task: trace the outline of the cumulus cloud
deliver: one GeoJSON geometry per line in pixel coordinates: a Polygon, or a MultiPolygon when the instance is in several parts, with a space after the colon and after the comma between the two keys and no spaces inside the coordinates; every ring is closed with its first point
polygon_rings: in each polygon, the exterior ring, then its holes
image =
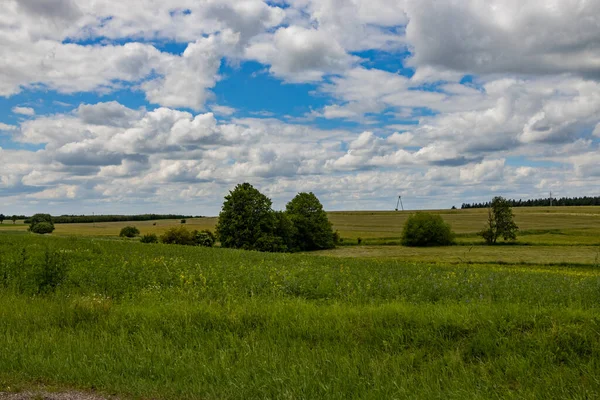
{"type": "Polygon", "coordinates": [[[35,115],[35,111],[33,108],[29,107],[21,107],[17,106],[12,108],[12,112],[16,114],[26,115],[27,116],[31,116],[35,115]]]}
{"type": "Polygon", "coordinates": [[[565,0],[553,0],[541,2],[534,0],[487,0],[465,1],[407,0],[406,6],[409,22],[406,29],[406,39],[414,49],[412,65],[419,68],[425,66],[482,74],[512,73],[517,74],[557,74],[568,73],[596,79],[600,78],[600,3],[593,1],[565,0]]]}

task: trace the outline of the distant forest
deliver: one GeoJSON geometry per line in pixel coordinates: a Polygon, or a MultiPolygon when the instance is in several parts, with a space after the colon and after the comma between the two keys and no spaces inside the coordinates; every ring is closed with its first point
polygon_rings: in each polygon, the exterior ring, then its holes
{"type": "MultiPolygon", "coordinates": [[[[600,196],[592,197],[586,196],[584,197],[564,198],[556,199],[558,198],[553,198],[522,200],[515,200],[509,199],[508,201],[512,207],[536,207],[553,205],[554,206],[600,206],[600,196]]],[[[470,204],[466,203],[462,204],[462,209],[479,208],[488,208],[491,202],[486,202],[484,203],[474,203],[470,204]]]]}
{"type": "MultiPolygon", "coordinates": [[[[173,219],[180,219],[195,218],[192,216],[166,214],[168,215],[156,214],[144,214],[142,215],[96,215],[92,216],[86,215],[69,215],[53,216],[52,219],[53,223],[58,224],[81,223],[108,222],[142,221],[173,219]]],[[[30,223],[26,218],[25,223],[30,223]]]]}

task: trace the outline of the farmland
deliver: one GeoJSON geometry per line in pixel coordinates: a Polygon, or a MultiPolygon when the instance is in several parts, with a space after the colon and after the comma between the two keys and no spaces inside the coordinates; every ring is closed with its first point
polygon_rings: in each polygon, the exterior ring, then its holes
{"type": "MultiPolygon", "coordinates": [[[[0,226],[0,392],[27,389],[41,385],[59,390],[76,389],[135,398],[340,398],[594,398],[600,394],[600,207],[591,207],[515,209],[516,221],[523,231],[517,244],[488,247],[475,235],[485,222],[486,210],[438,211],[457,233],[459,245],[445,248],[407,248],[397,245],[407,212],[333,212],[328,216],[345,241],[344,245],[332,250],[307,254],[269,254],[231,250],[145,244],[116,238],[124,223],[58,225],[53,236],[30,235],[22,224],[0,226]]],[[[160,233],[181,221],[135,222],[142,233],[160,233]]],[[[212,229],[216,219],[205,218],[186,221],[190,229],[212,229]]]]}

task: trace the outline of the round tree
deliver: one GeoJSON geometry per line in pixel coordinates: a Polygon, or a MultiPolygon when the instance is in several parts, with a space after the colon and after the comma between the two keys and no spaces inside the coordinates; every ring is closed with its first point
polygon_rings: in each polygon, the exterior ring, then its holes
{"type": "Polygon", "coordinates": [[[454,235],[449,224],[445,223],[443,219],[440,215],[421,212],[417,212],[409,217],[404,226],[402,237],[402,244],[406,246],[420,247],[431,246],[444,246],[454,244],[454,235]]]}
{"type": "Polygon", "coordinates": [[[55,229],[52,221],[52,217],[48,214],[36,214],[31,217],[29,231],[36,233],[51,233],[55,229]],[[45,224],[40,229],[35,227],[39,224],[45,224]]]}
{"type": "Polygon", "coordinates": [[[216,228],[216,232],[222,247],[252,250],[259,250],[265,237],[273,236],[276,223],[271,200],[248,183],[243,183],[236,186],[225,198],[216,228]]]}
{"type": "Polygon", "coordinates": [[[121,237],[125,237],[132,238],[138,236],[140,233],[139,229],[133,226],[127,226],[123,228],[122,228],[119,235],[121,237]]]}
{"type": "Polygon", "coordinates": [[[334,247],[334,235],[332,226],[322,205],[316,196],[311,192],[309,193],[300,193],[286,205],[286,212],[294,227],[294,233],[295,237],[294,244],[301,251],[329,249],[334,247]]]}

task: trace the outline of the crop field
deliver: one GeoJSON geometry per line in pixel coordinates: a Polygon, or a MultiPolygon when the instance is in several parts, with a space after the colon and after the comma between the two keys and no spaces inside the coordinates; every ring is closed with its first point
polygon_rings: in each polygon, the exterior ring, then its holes
{"type": "MultiPolygon", "coordinates": [[[[600,398],[600,207],[514,209],[522,234],[515,245],[484,246],[476,234],[486,220],[486,210],[438,211],[458,234],[458,245],[444,248],[408,248],[397,245],[408,212],[335,212],[328,215],[344,239],[344,245],[332,250],[307,254],[274,254],[156,244],[116,238],[124,223],[58,225],[54,234],[42,236],[27,233],[24,224],[0,224],[0,393],[43,387],[58,391],[75,389],[128,398],[176,399],[331,398],[391,399],[600,398]]],[[[181,221],[131,222],[143,233],[160,233],[181,221]]],[[[215,218],[187,220],[189,229],[213,229],[215,218]]]]}

